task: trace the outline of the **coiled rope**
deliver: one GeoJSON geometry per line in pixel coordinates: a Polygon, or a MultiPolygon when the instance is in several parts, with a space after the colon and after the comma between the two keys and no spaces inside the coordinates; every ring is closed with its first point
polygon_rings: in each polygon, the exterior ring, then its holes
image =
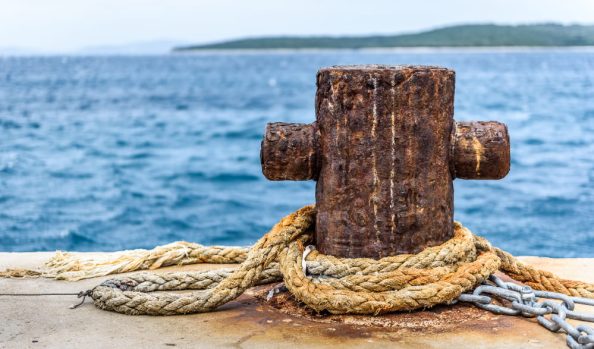
{"type": "MultiPolygon", "coordinates": [[[[376,260],[364,258],[338,258],[321,254],[314,250],[304,258],[304,246],[312,240],[315,217],[315,206],[307,206],[282,219],[250,249],[227,247],[206,247],[196,244],[176,243],[160,247],[150,251],[136,250],[102,262],[74,258],[66,254],[57,255],[47,265],[41,276],[72,280],[143,269],[153,269],[168,265],[200,263],[241,263],[237,269],[224,269],[194,272],[178,272],[161,275],[145,272],[108,280],[88,292],[98,308],[133,315],[169,315],[208,312],[236,298],[249,288],[256,285],[283,280],[287,288],[297,299],[316,311],[326,311],[336,314],[378,314],[397,311],[409,311],[452,302],[465,292],[473,289],[498,270],[535,289],[559,292],[569,295],[594,298],[594,284],[561,279],[551,273],[523,264],[508,253],[491,246],[487,240],[473,234],[459,223],[455,223],[454,237],[441,245],[427,248],[419,253],[399,255],[376,260]],[[151,293],[155,291],[176,291],[180,290],[201,290],[193,293],[151,293]]],[[[3,276],[11,276],[10,271],[3,276]]],[[[16,275],[21,271],[11,271],[16,275]]]]}

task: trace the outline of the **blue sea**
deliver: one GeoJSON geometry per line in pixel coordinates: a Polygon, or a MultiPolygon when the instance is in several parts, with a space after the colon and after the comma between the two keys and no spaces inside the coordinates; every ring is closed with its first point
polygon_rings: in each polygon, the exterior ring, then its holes
{"type": "Polygon", "coordinates": [[[594,49],[563,50],[432,50],[224,53],[187,55],[88,57],[0,57],[0,251],[46,251],[50,250],[103,251],[151,247],[181,239],[206,244],[248,245],[254,242],[285,214],[314,201],[315,182],[271,182],[262,177],[259,159],[260,142],[266,123],[274,121],[309,122],[314,120],[315,73],[321,66],[368,63],[441,65],[457,70],[455,113],[456,120],[498,120],[508,124],[512,145],[512,172],[501,181],[455,181],[455,218],[513,254],[561,257],[594,257],[594,49]]]}

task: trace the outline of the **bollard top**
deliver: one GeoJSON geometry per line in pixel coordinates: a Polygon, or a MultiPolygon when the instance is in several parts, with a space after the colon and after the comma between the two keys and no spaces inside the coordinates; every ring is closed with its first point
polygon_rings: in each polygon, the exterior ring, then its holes
{"type": "Polygon", "coordinates": [[[448,72],[454,74],[454,70],[449,69],[444,67],[424,65],[396,65],[374,64],[364,64],[362,65],[338,65],[327,67],[321,68],[317,73],[336,71],[404,71],[419,71],[442,72],[448,72]]]}
{"type": "Polygon", "coordinates": [[[364,90],[368,88],[366,84],[391,85],[398,85],[410,79],[409,88],[430,89],[434,84],[436,80],[444,79],[448,89],[453,91],[455,78],[455,74],[454,70],[437,66],[413,65],[395,65],[373,64],[367,64],[363,65],[340,65],[321,68],[317,74],[318,89],[324,81],[328,82],[335,79],[342,80],[346,88],[351,90],[361,88],[364,90]],[[363,86],[358,82],[361,78],[364,82],[363,86]]]}

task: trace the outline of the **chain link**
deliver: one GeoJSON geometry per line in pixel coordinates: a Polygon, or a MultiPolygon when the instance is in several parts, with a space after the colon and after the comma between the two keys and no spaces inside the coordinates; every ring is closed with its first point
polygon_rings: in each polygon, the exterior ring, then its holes
{"type": "Polygon", "coordinates": [[[558,332],[562,330],[566,333],[566,342],[569,348],[576,349],[594,349],[594,329],[583,324],[575,327],[565,320],[572,319],[590,322],[594,322],[594,314],[575,311],[575,304],[594,306],[594,299],[589,299],[578,297],[573,297],[554,292],[533,290],[531,287],[518,285],[510,282],[505,282],[493,274],[489,280],[476,288],[472,294],[462,294],[457,301],[474,303],[477,307],[487,310],[496,314],[535,317],[540,325],[553,332],[558,332]],[[507,301],[505,305],[501,302],[495,303],[494,298],[507,301]]]}

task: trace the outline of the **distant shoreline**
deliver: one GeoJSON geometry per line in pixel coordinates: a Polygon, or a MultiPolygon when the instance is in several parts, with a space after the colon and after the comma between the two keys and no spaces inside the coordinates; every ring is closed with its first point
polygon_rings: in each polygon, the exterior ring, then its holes
{"type": "Polygon", "coordinates": [[[515,25],[475,24],[451,26],[416,33],[392,35],[346,36],[284,36],[245,38],[213,43],[179,46],[171,50],[175,52],[190,52],[212,50],[290,50],[313,49],[319,50],[332,49],[344,49],[351,50],[374,49],[415,48],[445,48],[520,47],[559,47],[594,46],[594,25],[564,25],[552,23],[544,24],[515,25]]]}
{"type": "Polygon", "coordinates": [[[402,52],[433,53],[462,52],[473,53],[496,52],[537,52],[541,51],[554,52],[566,51],[571,52],[594,52],[594,45],[588,45],[586,46],[491,46],[461,47],[457,46],[451,47],[405,47],[383,48],[373,48],[351,49],[347,48],[339,49],[331,48],[327,49],[319,48],[272,49],[213,49],[178,51],[171,51],[170,54],[175,55],[195,55],[218,54],[260,54],[264,53],[273,54],[296,54],[319,53],[346,52],[379,53],[402,52]]]}

